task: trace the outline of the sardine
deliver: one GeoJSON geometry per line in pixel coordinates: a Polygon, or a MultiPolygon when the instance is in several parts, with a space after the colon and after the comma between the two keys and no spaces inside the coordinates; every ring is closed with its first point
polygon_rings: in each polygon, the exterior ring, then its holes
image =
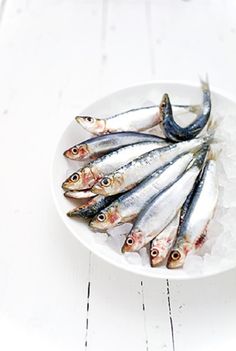
{"type": "Polygon", "coordinates": [[[99,211],[107,206],[113,201],[115,200],[116,196],[106,197],[98,195],[99,196],[96,196],[90,200],[85,204],[75,208],[67,213],[68,216],[71,217],[79,216],[85,218],[90,218],[96,215],[99,211]]]}
{"type": "Polygon", "coordinates": [[[95,183],[105,175],[112,172],[117,169],[128,163],[139,156],[151,150],[159,148],[163,146],[163,142],[150,142],[146,141],[144,142],[138,143],[126,146],[107,154],[96,160],[89,163],[89,164],[75,172],[62,184],[63,189],[68,190],[82,190],[91,188],[95,183]]]}
{"type": "Polygon", "coordinates": [[[209,119],[211,110],[211,100],[209,86],[207,81],[201,81],[201,84],[203,95],[202,109],[193,122],[186,127],[181,127],[174,121],[172,109],[168,94],[164,94],[160,106],[161,128],[166,138],[172,141],[180,141],[189,140],[196,137],[203,129],[206,125],[209,119]]]}
{"type": "Polygon", "coordinates": [[[68,158],[74,160],[85,160],[89,159],[91,160],[95,159],[103,154],[110,152],[121,147],[125,146],[139,142],[148,141],[153,141],[166,143],[165,139],[151,134],[132,132],[119,132],[117,133],[113,133],[105,135],[98,136],[87,140],[75,145],[69,149],[64,152],[64,155],[68,158]]]}
{"type": "Polygon", "coordinates": [[[155,237],[170,223],[180,210],[189,193],[192,189],[196,179],[201,169],[202,164],[202,160],[197,158],[192,165],[176,182],[153,199],[152,199],[140,213],[131,231],[128,235],[122,248],[122,252],[137,251],[150,242],[155,237]]]}
{"type": "Polygon", "coordinates": [[[199,138],[192,140],[174,144],[169,145],[156,150],[152,150],[137,158],[113,172],[107,175],[94,185],[91,191],[97,194],[101,194],[105,196],[112,195],[126,191],[134,187],[147,176],[166,163],[172,160],[180,154],[188,152],[194,152],[199,150],[207,139],[208,138],[199,138]]]}
{"type": "MultiPolygon", "coordinates": [[[[160,117],[158,109],[159,105],[152,105],[152,106],[136,108],[111,116],[105,119],[103,118],[98,118],[90,116],[78,116],[74,119],[84,128],[91,133],[97,135],[105,134],[113,132],[128,131],[140,131],[145,130],[151,128],[160,123],[160,117]]],[[[198,105],[171,105],[174,107],[182,108],[186,110],[192,112],[198,109],[198,105]]]]}
{"type": "Polygon", "coordinates": [[[157,196],[161,191],[175,181],[186,169],[193,157],[193,153],[188,153],[181,156],[179,156],[174,160],[160,168],[142,182],[135,188],[124,194],[95,216],[90,223],[90,227],[96,230],[103,231],[116,226],[120,224],[134,220],[145,205],[153,196],[157,196]]]}
{"type": "Polygon", "coordinates": [[[153,239],[150,245],[150,262],[152,267],[156,267],[160,265],[166,258],[169,252],[169,251],[173,245],[176,238],[179,221],[180,213],[179,211],[177,215],[167,226],[157,237],[153,239]]]}
{"type": "Polygon", "coordinates": [[[167,268],[177,268],[183,266],[186,255],[191,251],[195,251],[202,246],[206,236],[207,228],[209,221],[212,219],[216,205],[218,196],[218,188],[216,164],[215,160],[209,160],[207,161],[199,182],[194,190],[189,207],[180,226],[176,242],[169,256],[167,264],[167,268]]]}

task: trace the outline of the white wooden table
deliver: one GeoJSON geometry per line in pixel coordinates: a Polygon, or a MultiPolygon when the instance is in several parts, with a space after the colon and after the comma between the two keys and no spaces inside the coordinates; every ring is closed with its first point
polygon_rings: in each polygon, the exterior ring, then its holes
{"type": "Polygon", "coordinates": [[[199,75],[208,72],[212,85],[233,95],[236,88],[236,24],[235,20],[236,2],[232,0],[199,1],[163,0],[132,1],[98,0],[2,0],[0,10],[0,126],[1,178],[0,265],[0,349],[4,351],[27,350],[73,351],[77,350],[116,351],[125,350],[148,351],[223,350],[236,350],[236,270],[209,279],[185,282],[163,281],[147,279],[124,272],[108,265],[89,252],[69,233],[61,221],[54,207],[50,190],[50,166],[54,148],[62,130],[84,105],[91,102],[102,94],[133,83],[156,79],[197,81],[199,75]]]}

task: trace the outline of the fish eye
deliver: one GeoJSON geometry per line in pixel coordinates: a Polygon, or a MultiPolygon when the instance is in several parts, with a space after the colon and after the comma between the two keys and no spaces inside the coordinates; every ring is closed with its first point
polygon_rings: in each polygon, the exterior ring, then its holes
{"type": "Polygon", "coordinates": [[[129,239],[128,237],[126,241],[127,245],[132,246],[134,243],[134,239],[131,237],[129,237],[129,239]]]}
{"type": "Polygon", "coordinates": [[[86,121],[90,122],[88,123],[93,123],[94,122],[94,118],[92,117],[86,117],[86,121]]]}
{"type": "Polygon", "coordinates": [[[111,182],[110,178],[106,177],[101,180],[101,185],[106,187],[110,185],[111,183],[111,182]]]}
{"type": "Polygon", "coordinates": [[[106,217],[104,213],[101,213],[97,215],[97,220],[101,222],[105,221],[106,217]]]}
{"type": "Polygon", "coordinates": [[[73,147],[71,150],[73,155],[77,155],[78,154],[78,150],[77,147],[73,147]]]}
{"type": "Polygon", "coordinates": [[[171,257],[172,260],[175,261],[179,260],[181,256],[179,252],[180,251],[176,251],[176,250],[172,252],[171,257]]]}
{"type": "Polygon", "coordinates": [[[80,178],[78,173],[74,173],[70,178],[72,182],[77,182],[79,179],[80,178]]]}
{"type": "Polygon", "coordinates": [[[152,249],[151,252],[151,257],[156,258],[154,257],[158,256],[159,252],[157,249],[152,249]]]}
{"type": "Polygon", "coordinates": [[[166,101],[164,99],[161,103],[161,107],[162,109],[165,108],[166,104],[166,101]]]}

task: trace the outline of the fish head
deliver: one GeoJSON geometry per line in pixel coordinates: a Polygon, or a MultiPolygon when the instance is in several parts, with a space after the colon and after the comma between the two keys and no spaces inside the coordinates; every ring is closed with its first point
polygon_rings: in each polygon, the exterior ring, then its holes
{"type": "Polygon", "coordinates": [[[135,229],[130,232],[126,238],[126,239],[121,250],[122,250],[123,253],[130,252],[138,251],[144,244],[143,235],[142,231],[138,229],[135,229]]]}
{"type": "Polygon", "coordinates": [[[120,187],[123,181],[123,177],[122,176],[119,172],[115,172],[114,174],[108,175],[104,177],[98,182],[95,184],[91,190],[93,192],[96,194],[100,194],[105,196],[112,195],[119,193],[120,189],[120,187]]]}
{"type": "Polygon", "coordinates": [[[170,102],[168,94],[165,93],[163,96],[159,106],[160,114],[161,121],[163,121],[163,120],[165,113],[166,109],[170,104],[170,102]]]}
{"type": "Polygon", "coordinates": [[[80,170],[76,172],[75,172],[63,182],[62,187],[65,190],[80,190],[87,189],[91,187],[92,187],[96,180],[95,179],[94,173],[92,171],[89,167],[85,167],[80,170]]]}
{"type": "Polygon", "coordinates": [[[168,250],[169,247],[167,242],[165,241],[167,240],[158,240],[156,244],[151,248],[150,253],[150,257],[151,265],[152,267],[156,267],[161,264],[166,257],[168,250]]]}
{"type": "Polygon", "coordinates": [[[69,217],[73,217],[81,215],[80,214],[80,212],[82,208],[81,207],[77,207],[73,209],[68,212],[67,211],[67,216],[69,217]]]}
{"type": "Polygon", "coordinates": [[[104,231],[115,226],[116,226],[121,223],[122,218],[121,217],[116,206],[110,206],[105,209],[101,211],[91,220],[89,224],[90,226],[93,230],[104,231]]]}
{"type": "Polygon", "coordinates": [[[171,251],[168,258],[167,263],[167,268],[171,269],[178,268],[182,267],[184,263],[186,255],[186,253],[182,248],[178,247],[171,250],[171,251]]]}
{"type": "Polygon", "coordinates": [[[79,144],[72,147],[64,152],[64,156],[72,160],[83,160],[87,158],[89,154],[88,144],[79,144]]]}
{"type": "Polygon", "coordinates": [[[101,119],[89,116],[79,116],[75,117],[76,121],[85,129],[91,133],[94,134],[102,134],[106,133],[106,121],[105,119],[101,119]]]}

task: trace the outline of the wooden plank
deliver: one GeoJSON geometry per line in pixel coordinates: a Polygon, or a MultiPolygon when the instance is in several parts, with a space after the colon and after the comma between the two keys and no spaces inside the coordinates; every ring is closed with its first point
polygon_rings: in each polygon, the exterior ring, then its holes
{"type": "MultiPolygon", "coordinates": [[[[4,204],[1,208],[1,222],[0,273],[6,278],[0,281],[0,314],[12,321],[13,325],[21,325],[23,329],[33,333],[32,338],[37,343],[38,338],[48,340],[48,349],[52,349],[49,345],[58,345],[57,350],[80,350],[84,348],[86,335],[87,301],[87,290],[89,278],[89,252],[78,243],[65,228],[57,214],[52,199],[49,184],[49,174],[52,154],[61,130],[73,117],[83,103],[91,98],[94,89],[94,81],[99,73],[97,67],[94,63],[100,56],[101,11],[100,2],[59,2],[51,0],[46,3],[35,1],[7,1],[0,31],[0,72],[1,76],[0,89],[1,98],[0,115],[0,131],[1,149],[6,151],[2,153],[1,162],[5,165],[1,173],[1,183],[6,185],[1,189],[1,196],[4,200],[4,204]],[[14,188],[14,194],[8,192],[10,188],[14,188]]],[[[21,350],[24,341],[17,332],[15,343],[21,350]]],[[[25,349],[32,349],[28,343],[25,349]]],[[[6,349],[4,344],[1,349],[6,349]]]]}
{"type": "Polygon", "coordinates": [[[234,45],[236,33],[234,13],[236,9],[236,4],[232,1],[227,1],[223,3],[220,0],[207,2],[203,0],[195,1],[178,1],[174,3],[170,0],[163,1],[147,0],[150,4],[152,43],[155,57],[156,71],[156,78],[163,80],[186,80],[198,83],[198,75],[208,73],[212,85],[229,92],[230,90],[235,92],[236,70],[234,63],[235,59],[235,49],[234,45]]]}
{"type": "Polygon", "coordinates": [[[107,5],[107,26],[105,38],[106,44],[102,44],[103,51],[102,58],[104,67],[102,73],[101,86],[104,87],[104,92],[127,86],[128,85],[143,81],[150,80],[151,76],[150,61],[148,44],[148,40],[145,11],[145,1],[134,1],[106,1],[107,5]]]}
{"type": "Polygon", "coordinates": [[[236,273],[234,269],[233,271],[222,274],[216,277],[211,277],[206,279],[184,282],[170,282],[173,317],[175,328],[175,341],[176,351],[188,350],[190,348],[194,351],[201,349],[208,350],[220,350],[223,348],[230,350],[235,350],[235,337],[234,333],[236,325],[236,273]]]}
{"type": "Polygon", "coordinates": [[[144,324],[142,304],[142,297],[140,281],[136,276],[113,267],[93,256],[91,283],[90,314],[90,320],[88,344],[88,350],[112,350],[117,351],[123,349],[127,349],[131,347],[137,350],[146,350],[146,337],[144,328],[144,324]]]}
{"type": "MultiPolygon", "coordinates": [[[[91,285],[89,329],[88,342],[88,350],[100,349],[105,350],[118,350],[131,348],[137,350],[172,350],[166,291],[166,281],[158,282],[148,279],[144,280],[140,277],[118,270],[93,256],[91,285]]],[[[120,1],[103,1],[103,16],[104,22],[101,41],[102,54],[101,61],[101,72],[100,89],[104,92],[139,81],[151,79],[152,72],[148,36],[146,5],[145,1],[120,1]],[[138,39],[134,34],[138,32],[138,39]]]]}
{"type": "MultiPolygon", "coordinates": [[[[153,0],[147,0],[147,14],[151,21],[149,31],[151,39],[152,53],[156,67],[153,71],[155,78],[162,80],[184,80],[197,82],[198,74],[202,75],[208,72],[211,84],[217,88],[233,93],[236,87],[236,69],[232,62],[235,58],[235,48],[232,44],[235,40],[235,23],[233,14],[235,10],[235,3],[228,1],[224,5],[221,1],[207,2],[201,0],[196,2],[185,1],[173,2],[169,0],[157,2],[153,0]]],[[[219,350],[227,345],[227,349],[233,350],[235,346],[235,340],[233,334],[236,322],[235,317],[236,304],[235,293],[235,271],[208,279],[186,282],[169,282],[167,294],[172,332],[172,347],[176,350],[197,350],[201,349],[212,350],[219,350]]]]}

